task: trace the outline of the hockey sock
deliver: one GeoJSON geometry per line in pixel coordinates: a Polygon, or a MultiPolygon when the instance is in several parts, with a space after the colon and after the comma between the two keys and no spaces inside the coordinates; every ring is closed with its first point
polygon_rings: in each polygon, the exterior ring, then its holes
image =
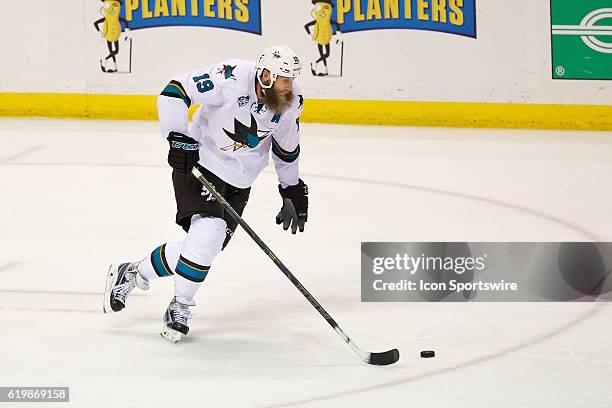
{"type": "Polygon", "coordinates": [[[158,247],[146,258],[139,265],[139,272],[141,276],[148,280],[160,277],[173,276],[183,242],[181,241],[175,241],[173,242],[169,242],[158,247]]]}
{"type": "Polygon", "coordinates": [[[222,218],[210,217],[194,216],[187,236],[184,242],[180,257],[176,265],[174,277],[175,289],[175,296],[180,297],[193,298],[207,275],[213,260],[221,251],[226,234],[226,223],[222,218]]]}

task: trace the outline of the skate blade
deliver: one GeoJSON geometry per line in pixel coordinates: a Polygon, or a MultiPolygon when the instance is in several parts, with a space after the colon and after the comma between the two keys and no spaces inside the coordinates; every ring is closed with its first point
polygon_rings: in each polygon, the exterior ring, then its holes
{"type": "Polygon", "coordinates": [[[103,302],[103,311],[105,314],[109,314],[113,311],[110,304],[110,297],[113,285],[117,277],[118,273],[118,265],[112,264],[109,268],[107,275],[105,290],[103,302]]]}
{"type": "Polygon", "coordinates": [[[164,338],[172,343],[178,343],[182,338],[183,334],[171,328],[164,326],[160,332],[160,335],[164,338]]]}

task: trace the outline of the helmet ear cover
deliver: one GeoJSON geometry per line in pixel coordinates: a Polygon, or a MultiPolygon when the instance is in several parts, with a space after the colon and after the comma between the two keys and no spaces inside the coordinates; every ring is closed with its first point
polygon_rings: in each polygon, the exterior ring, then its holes
{"type": "Polygon", "coordinates": [[[266,85],[262,82],[261,78],[263,74],[263,70],[267,68],[258,68],[257,70],[256,77],[257,75],[257,80],[260,85],[264,90],[272,88],[273,85],[278,76],[278,75],[273,73],[269,71],[270,73],[270,81],[268,85],[266,85]]]}

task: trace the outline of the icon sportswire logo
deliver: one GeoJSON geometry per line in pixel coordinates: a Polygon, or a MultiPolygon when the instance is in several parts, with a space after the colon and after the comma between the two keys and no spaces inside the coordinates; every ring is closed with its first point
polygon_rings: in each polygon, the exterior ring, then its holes
{"type": "Polygon", "coordinates": [[[595,24],[604,19],[612,19],[612,8],[602,8],[593,11],[584,16],[579,25],[552,25],[552,35],[562,35],[579,36],[586,46],[597,52],[608,54],[612,54],[612,25],[597,25],[595,24]],[[602,41],[601,37],[605,37],[608,41],[602,41]]]}

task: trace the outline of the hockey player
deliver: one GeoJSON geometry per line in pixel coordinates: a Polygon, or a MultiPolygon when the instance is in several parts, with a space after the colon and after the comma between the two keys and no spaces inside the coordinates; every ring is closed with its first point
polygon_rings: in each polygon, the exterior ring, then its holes
{"type": "Polygon", "coordinates": [[[202,173],[237,212],[241,215],[249,197],[251,184],[266,165],[271,151],[279,181],[279,191],[282,198],[282,207],[275,220],[294,233],[304,231],[308,208],[307,187],[299,177],[299,117],[303,107],[303,97],[294,79],[300,74],[301,64],[294,52],[285,46],[274,46],[265,49],[256,61],[231,60],[174,78],[162,91],[157,103],[162,134],[169,142],[168,164],[172,167],[172,178],[177,207],[176,222],[188,233],[183,241],[163,243],[142,261],[111,265],[107,277],[103,309],[105,313],[121,311],[125,307],[127,298],[135,286],[147,291],[151,279],[172,276],[175,284],[175,294],[165,313],[161,335],[173,343],[189,332],[190,307],[195,306],[194,296],[209,272],[214,259],[230,241],[237,224],[217,201],[190,172],[197,165],[202,173]],[[188,123],[188,109],[193,104],[202,104],[195,113],[191,124],[188,123]]]}

